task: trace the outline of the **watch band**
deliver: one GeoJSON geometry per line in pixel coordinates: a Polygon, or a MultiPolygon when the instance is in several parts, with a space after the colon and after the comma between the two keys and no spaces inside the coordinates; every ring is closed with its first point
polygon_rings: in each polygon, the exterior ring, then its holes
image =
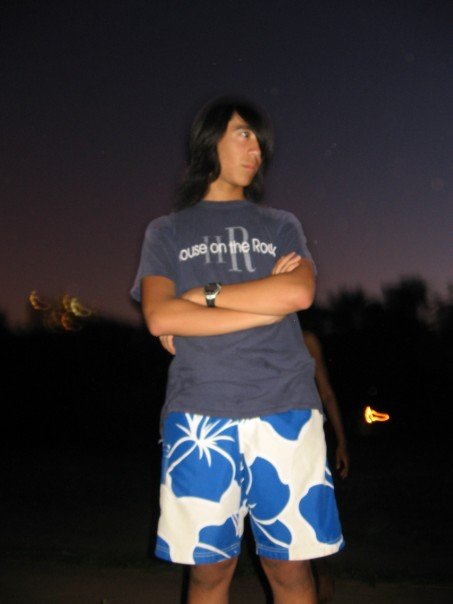
{"type": "Polygon", "coordinates": [[[204,286],[204,292],[206,303],[208,307],[215,307],[215,301],[217,296],[221,290],[221,283],[210,283],[204,286]]]}

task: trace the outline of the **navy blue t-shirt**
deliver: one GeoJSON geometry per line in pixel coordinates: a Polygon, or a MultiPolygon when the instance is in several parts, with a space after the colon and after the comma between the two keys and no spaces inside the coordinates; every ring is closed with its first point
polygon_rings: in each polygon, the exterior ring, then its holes
{"type": "MultiPolygon", "coordinates": [[[[177,411],[232,418],[247,418],[266,415],[298,408],[322,409],[314,378],[314,363],[305,346],[296,314],[291,314],[279,323],[218,336],[196,337],[174,337],[176,355],[170,364],[163,416],[173,411],[177,411]]],[[[201,201],[193,207],[153,220],[146,230],[139,267],[131,294],[139,302],[141,297],[141,279],[150,275],[167,277],[175,283],[177,295],[210,282],[219,282],[223,284],[239,283],[269,276],[278,258],[293,251],[304,257],[311,258],[300,222],[290,213],[242,200],[223,202],[201,201]]]]}

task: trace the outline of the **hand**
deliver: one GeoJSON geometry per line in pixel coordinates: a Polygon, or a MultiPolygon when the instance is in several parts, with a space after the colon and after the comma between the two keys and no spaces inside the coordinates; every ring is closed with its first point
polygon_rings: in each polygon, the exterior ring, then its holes
{"type": "Polygon", "coordinates": [[[161,342],[162,347],[170,353],[170,354],[174,355],[176,354],[176,350],[174,344],[174,336],[172,335],[162,335],[164,336],[159,336],[160,344],[161,342]]]}
{"type": "Polygon", "coordinates": [[[343,479],[347,477],[349,472],[349,457],[346,446],[345,444],[338,444],[335,457],[336,461],[336,468],[339,473],[341,478],[343,479]]]}
{"type": "Polygon", "coordinates": [[[296,252],[292,252],[279,258],[274,265],[273,269],[271,274],[274,275],[291,272],[293,270],[298,267],[301,261],[301,256],[295,253],[296,252]]]}
{"type": "Polygon", "coordinates": [[[285,317],[285,315],[270,315],[266,317],[265,315],[262,315],[263,319],[267,319],[268,322],[267,323],[268,325],[272,325],[278,323],[280,323],[285,317]]]}

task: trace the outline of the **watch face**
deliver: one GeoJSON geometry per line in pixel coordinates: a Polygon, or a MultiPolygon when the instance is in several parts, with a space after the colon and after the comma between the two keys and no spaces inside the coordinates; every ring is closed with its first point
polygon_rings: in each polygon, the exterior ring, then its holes
{"type": "Polygon", "coordinates": [[[219,284],[215,283],[210,283],[205,286],[205,293],[208,294],[213,294],[219,291],[220,289],[220,288],[219,284]]]}
{"type": "Polygon", "coordinates": [[[208,307],[214,307],[216,298],[221,289],[221,283],[210,283],[204,286],[204,291],[206,302],[208,307]]]}

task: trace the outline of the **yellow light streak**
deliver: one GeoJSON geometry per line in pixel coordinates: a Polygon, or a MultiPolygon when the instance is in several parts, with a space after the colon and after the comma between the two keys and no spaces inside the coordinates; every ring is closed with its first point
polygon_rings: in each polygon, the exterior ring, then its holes
{"type": "Polygon", "coordinates": [[[71,312],[71,304],[72,298],[68,295],[70,294],[64,294],[61,299],[61,303],[66,312],[71,312]]]}
{"type": "Polygon", "coordinates": [[[386,413],[382,413],[377,411],[373,409],[369,406],[367,406],[364,411],[364,417],[366,422],[370,424],[376,422],[385,422],[390,419],[390,415],[386,413]]]}
{"type": "Polygon", "coordinates": [[[92,314],[91,310],[87,308],[75,297],[72,297],[70,303],[70,309],[72,313],[76,316],[81,317],[87,317],[91,315],[92,314]]]}
{"type": "Polygon", "coordinates": [[[36,290],[34,290],[30,293],[29,297],[29,301],[31,305],[35,310],[42,311],[48,310],[50,309],[50,305],[43,301],[39,296],[39,295],[36,290]]]}

